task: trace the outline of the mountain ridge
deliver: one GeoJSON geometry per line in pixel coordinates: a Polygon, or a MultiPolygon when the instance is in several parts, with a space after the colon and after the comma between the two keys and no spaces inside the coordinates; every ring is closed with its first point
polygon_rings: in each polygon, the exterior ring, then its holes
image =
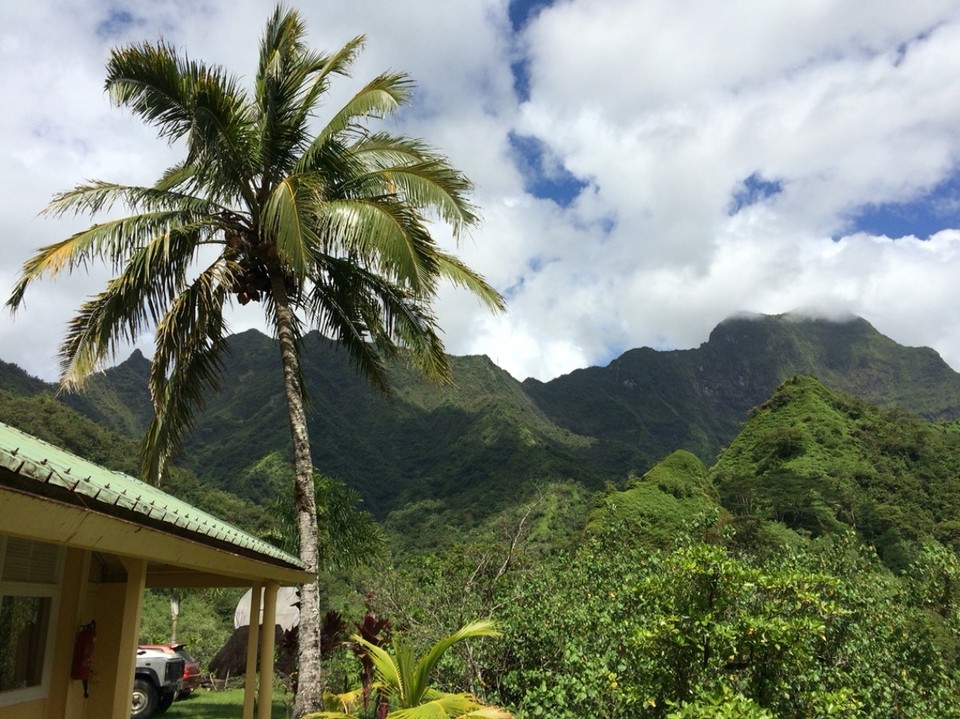
{"type": "MultiPolygon", "coordinates": [[[[930,348],[905,348],[879,333],[865,320],[830,321],[781,315],[725,319],[698,348],[666,351],[630,349],[605,367],[584,368],[547,382],[515,379],[484,356],[452,357],[455,383],[449,386],[430,385],[400,363],[390,369],[395,390],[390,400],[375,393],[344,359],[336,344],[313,333],[304,340],[303,371],[310,400],[310,428],[316,468],[354,485],[377,516],[419,499],[440,499],[465,517],[488,513],[549,481],[574,481],[593,489],[646,471],[677,449],[685,449],[710,466],[720,449],[734,439],[754,406],[764,403],[782,382],[795,375],[812,375],[832,389],[853,394],[875,405],[899,407],[935,422],[960,417],[960,377],[930,348]]],[[[275,341],[251,329],[231,337],[222,390],[208,397],[178,460],[209,485],[226,489],[268,453],[289,452],[289,433],[275,341]]],[[[145,384],[150,362],[136,352],[122,363],[92,378],[85,396],[61,395],[61,402],[129,437],[138,437],[149,421],[151,408],[145,384]]],[[[12,383],[29,393],[37,388],[21,377],[12,383]]]]}
{"type": "Polygon", "coordinates": [[[751,408],[765,401],[781,382],[795,374],[813,376],[829,386],[881,406],[899,406],[931,421],[960,418],[960,377],[930,348],[906,348],[881,335],[863,318],[841,321],[765,315],[756,317],[733,317],[719,324],[698,348],[666,351],[643,348],[629,350],[606,366],[582,369],[546,383],[528,379],[522,384],[554,421],[572,431],[628,442],[643,436],[661,457],[682,447],[708,463],[717,450],[732,439],[751,408]],[[600,405],[615,408],[603,412],[600,405]]]}

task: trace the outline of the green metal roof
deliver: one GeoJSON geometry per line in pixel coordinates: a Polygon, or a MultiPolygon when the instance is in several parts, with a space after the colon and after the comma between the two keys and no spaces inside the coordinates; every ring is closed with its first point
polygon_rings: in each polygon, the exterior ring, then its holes
{"type": "Polygon", "coordinates": [[[305,566],[300,560],[253,536],[144,482],[123,473],[112,471],[0,422],[0,466],[28,481],[28,490],[43,494],[43,487],[66,489],[88,506],[110,514],[122,509],[140,515],[151,524],[179,535],[197,535],[196,540],[202,542],[205,536],[209,543],[224,544],[301,569],[305,566]],[[31,482],[37,483],[32,489],[31,482]]]}

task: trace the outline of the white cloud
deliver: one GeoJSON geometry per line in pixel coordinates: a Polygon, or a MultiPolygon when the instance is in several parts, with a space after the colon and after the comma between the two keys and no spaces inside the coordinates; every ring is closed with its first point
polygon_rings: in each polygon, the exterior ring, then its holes
{"type": "MultiPolygon", "coordinates": [[[[343,101],[358,83],[383,70],[407,70],[419,84],[415,105],[397,120],[400,130],[432,141],[475,180],[485,222],[458,250],[509,298],[510,312],[493,318],[470,296],[444,289],[437,306],[448,347],[455,354],[483,353],[518,377],[548,378],[646,344],[662,348],[697,346],[723,317],[740,312],[786,312],[799,307],[830,314],[859,313],[901,343],[931,345],[960,369],[960,234],[950,228],[928,239],[870,237],[850,230],[853,213],[867,202],[912,201],[956,171],[960,152],[960,0],[877,0],[867,12],[854,0],[778,3],[648,0],[564,0],[542,10],[519,37],[511,36],[506,0],[470,2],[364,0],[334,7],[303,6],[312,44],[332,50],[357,33],[369,36],[351,81],[335,85],[330,106],[343,101]],[[510,144],[510,132],[539,138],[552,160],[588,185],[566,209],[527,193],[510,144]],[[751,174],[779,184],[780,192],[729,216],[732,196],[751,174]],[[514,95],[510,64],[523,56],[528,62],[530,98],[522,104],[514,95]]],[[[10,8],[0,29],[0,64],[17,70],[0,75],[0,92],[13,110],[0,115],[0,137],[9,151],[0,156],[0,225],[6,253],[0,268],[0,292],[7,294],[30,250],[76,230],[82,222],[35,217],[53,194],[89,177],[149,183],[175,154],[126,113],[111,107],[102,90],[103,70],[111,46],[161,36],[198,58],[222,63],[249,78],[253,72],[260,31],[274,4],[260,0],[127,0],[112,4],[22,4],[10,8]]],[[[0,315],[0,357],[50,379],[55,375],[55,349],[70,311],[107,277],[98,270],[89,280],[80,277],[36,284],[17,318],[0,315]]],[[[232,320],[237,331],[257,324],[249,309],[232,320]]]]}

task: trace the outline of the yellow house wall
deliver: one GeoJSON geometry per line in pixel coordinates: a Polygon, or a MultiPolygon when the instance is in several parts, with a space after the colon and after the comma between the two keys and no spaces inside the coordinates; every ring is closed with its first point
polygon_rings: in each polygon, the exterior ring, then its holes
{"type": "Polygon", "coordinates": [[[81,613],[91,611],[89,598],[86,591],[90,557],[90,552],[69,548],[65,553],[59,594],[52,629],[54,636],[46,694],[44,698],[8,706],[0,707],[0,719],[84,719],[82,688],[79,682],[71,682],[70,676],[75,638],[81,613]]]}
{"type": "MultiPolygon", "coordinates": [[[[0,719],[125,719],[129,716],[136,650],[146,574],[146,560],[125,560],[127,582],[94,583],[89,581],[91,551],[71,548],[66,553],[56,614],[55,636],[46,698],[0,707],[0,719]],[[96,621],[97,636],[88,698],[84,698],[82,682],[70,678],[75,640],[80,627],[92,620],[96,621]]],[[[269,690],[269,681],[263,681],[263,677],[272,677],[273,646],[265,640],[260,670],[261,692],[269,690]]],[[[265,618],[272,623],[277,585],[268,582],[265,600],[265,618]]],[[[249,707],[245,701],[244,716],[253,716],[253,689],[256,679],[256,671],[247,675],[249,707]]],[[[257,635],[252,634],[254,649],[257,635]]],[[[255,593],[259,605],[260,592],[255,593]]],[[[250,616],[260,615],[258,610],[250,616]]]]}
{"type": "Polygon", "coordinates": [[[55,636],[46,698],[0,707],[0,719],[126,719],[129,715],[137,643],[146,569],[145,560],[130,560],[126,562],[128,577],[126,582],[98,584],[89,582],[90,551],[70,548],[66,553],[55,625],[53,629],[55,636]],[[84,698],[82,682],[70,678],[76,635],[81,625],[88,623],[91,619],[95,620],[97,634],[88,698],[84,698]]]}
{"type": "Polygon", "coordinates": [[[41,699],[35,701],[25,702],[0,708],[0,719],[35,719],[46,716],[47,706],[47,699],[41,699]]]}

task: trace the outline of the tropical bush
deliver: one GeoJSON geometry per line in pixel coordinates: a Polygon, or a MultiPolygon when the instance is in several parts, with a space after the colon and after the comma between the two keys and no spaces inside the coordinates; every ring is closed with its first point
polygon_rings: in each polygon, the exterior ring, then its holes
{"type": "Polygon", "coordinates": [[[794,719],[824,716],[863,717],[959,717],[958,704],[956,596],[943,590],[956,565],[932,549],[904,580],[897,580],[851,538],[835,537],[760,562],[734,556],[727,547],[689,540],[670,552],[651,554],[624,545],[619,535],[592,538],[589,544],[519,584],[499,616],[506,637],[501,648],[498,701],[517,708],[518,717],[778,717],[794,719]],[[930,607],[917,599],[928,596],[930,607]]]}
{"type": "Polygon", "coordinates": [[[411,643],[398,637],[394,637],[392,652],[386,649],[381,643],[357,634],[353,638],[355,651],[364,668],[362,686],[345,694],[327,695],[328,711],[308,715],[305,719],[424,719],[454,717],[493,719],[510,719],[511,715],[497,707],[488,706],[470,693],[441,691],[430,685],[431,676],[442,656],[454,645],[474,638],[499,636],[492,620],[479,620],[468,624],[452,634],[439,640],[418,660],[411,643]]]}

